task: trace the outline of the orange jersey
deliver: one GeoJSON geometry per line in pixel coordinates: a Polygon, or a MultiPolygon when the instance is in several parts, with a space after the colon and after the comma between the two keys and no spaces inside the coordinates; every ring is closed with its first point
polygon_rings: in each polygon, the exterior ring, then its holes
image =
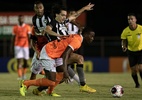
{"type": "Polygon", "coordinates": [[[72,48],[73,52],[74,51],[80,48],[81,44],[83,40],[83,39],[82,35],[76,34],[72,34],[74,35],[71,35],[68,37],[64,39],[59,40],[61,41],[57,40],[47,43],[45,49],[46,49],[46,53],[47,53],[49,57],[53,58],[53,59],[61,57],[62,53],[64,52],[68,45],[69,46],[72,48]]]}
{"type": "Polygon", "coordinates": [[[37,35],[35,34],[35,30],[33,26],[32,28],[32,35],[36,37],[37,39],[36,44],[36,48],[35,46],[36,50],[38,50],[40,52],[43,46],[47,44],[48,42],[48,40],[46,36],[44,35],[37,35]]]}
{"type": "Polygon", "coordinates": [[[29,25],[25,24],[24,24],[21,26],[17,25],[13,27],[13,33],[15,36],[15,41],[14,45],[16,46],[27,47],[29,46],[29,40],[28,42],[29,38],[29,34],[31,33],[31,27],[29,25]]]}

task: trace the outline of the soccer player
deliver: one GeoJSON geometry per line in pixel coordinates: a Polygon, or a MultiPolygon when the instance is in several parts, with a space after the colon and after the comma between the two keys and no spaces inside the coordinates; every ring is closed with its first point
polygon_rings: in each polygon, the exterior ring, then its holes
{"type": "MultiPolygon", "coordinates": [[[[43,46],[47,43],[51,41],[50,37],[48,33],[47,35],[46,32],[44,30],[49,23],[50,23],[52,18],[48,16],[51,16],[46,12],[44,10],[44,6],[42,2],[40,1],[36,1],[34,4],[34,8],[35,14],[32,19],[33,26],[32,29],[31,42],[32,48],[33,48],[35,52],[33,57],[32,60],[32,67],[31,69],[32,71],[30,79],[35,79],[36,77],[36,73],[37,75],[39,71],[40,73],[40,67],[39,69],[37,68],[33,68],[36,67],[38,60],[39,54],[43,46]]],[[[55,34],[50,34],[50,35],[59,36],[59,37],[63,35],[55,34]]],[[[42,71],[41,74],[44,74],[44,71],[42,71]]]]}
{"type": "MultiPolygon", "coordinates": [[[[47,28],[47,33],[55,31],[54,32],[58,33],[56,34],[61,34],[68,35],[68,32],[66,26],[65,28],[66,23],[67,23],[75,19],[85,10],[90,10],[91,5],[92,7],[95,5],[88,4],[88,5],[77,11],[75,12],[77,13],[72,14],[66,18],[67,14],[67,12],[66,8],[62,7],[59,5],[58,5],[53,8],[53,12],[55,15],[55,20],[51,21],[51,23],[47,26],[46,30],[47,28]]],[[[86,85],[84,72],[83,69],[83,65],[84,59],[82,55],[79,55],[75,53],[71,53],[71,54],[68,60],[68,64],[77,63],[77,70],[79,77],[80,91],[87,92],[96,92],[96,90],[91,88],[90,87],[86,85]]],[[[73,73],[72,78],[74,78],[73,74],[74,75],[73,73]]],[[[52,37],[55,38],[57,37],[52,37]]],[[[58,39],[60,39],[59,37],[58,39]]]]}
{"type": "MultiPolygon", "coordinates": [[[[67,65],[67,61],[71,52],[79,48],[82,42],[83,37],[79,34],[74,34],[76,35],[72,35],[65,39],[60,38],[60,39],[47,43],[42,49],[41,53],[40,51],[40,55],[39,59],[41,60],[41,63],[45,70],[45,74],[46,78],[44,78],[36,80],[28,80],[23,82],[21,88],[20,87],[20,92],[22,96],[25,96],[25,90],[28,86],[32,85],[39,86],[49,86],[48,91],[49,96],[51,93],[52,95],[53,90],[56,85],[60,83],[60,82],[63,78],[63,71],[64,73],[64,77],[65,79],[68,78],[67,65]],[[56,68],[55,59],[60,57],[63,58],[63,66],[58,66],[57,69],[57,74],[56,72],[56,68]]],[[[57,18],[58,22],[62,22],[65,21],[66,17],[66,11],[65,11],[62,9],[57,9],[60,11],[55,13],[57,18]]],[[[69,20],[76,18],[78,15],[85,10],[92,10],[92,7],[95,5],[93,4],[88,4],[88,5],[84,7],[76,13],[78,13],[78,14],[70,17],[69,20]]],[[[48,33],[55,33],[49,25],[48,25],[45,31],[48,33]]],[[[61,28],[63,29],[58,31],[66,32],[66,30],[64,24],[63,24],[61,28]]],[[[96,92],[97,91],[92,89],[92,92],[96,92]]],[[[89,42],[91,40],[90,38],[89,42]]],[[[55,21],[54,22],[55,24],[55,21]]]]}
{"type": "Polygon", "coordinates": [[[29,53],[29,49],[30,43],[29,44],[30,39],[29,38],[31,33],[31,29],[30,25],[24,23],[24,17],[23,15],[19,15],[18,18],[18,22],[19,22],[17,26],[16,24],[13,28],[12,44],[13,45],[11,45],[14,50],[15,57],[17,60],[17,68],[18,78],[16,79],[21,80],[26,79],[26,74],[28,66],[29,53]]]}
{"type": "MultiPolygon", "coordinates": [[[[67,14],[67,12],[66,8],[62,7],[64,6],[57,5],[53,7],[53,13],[55,17],[55,20],[52,20],[50,24],[47,27],[45,31],[47,31],[47,33],[54,33],[68,35],[68,32],[66,27],[66,23],[67,23],[73,20],[79,16],[84,10],[90,10],[90,6],[91,7],[95,5],[88,4],[88,5],[77,11],[76,13],[69,16],[67,17],[69,18],[66,18],[67,14]]],[[[68,69],[69,75],[70,73],[71,78],[73,78],[77,81],[78,81],[78,82],[80,86],[80,91],[87,92],[96,92],[96,90],[91,88],[90,87],[86,85],[84,72],[83,69],[83,65],[84,59],[82,55],[79,55],[75,53],[71,53],[71,54],[68,60],[68,64],[77,63],[77,71],[79,75],[79,80],[78,80],[78,76],[74,73],[70,67],[68,69]]],[[[51,39],[53,40],[58,38],[56,37],[52,37],[51,35],[51,39]]],[[[38,87],[39,94],[42,89],[40,88],[39,88],[38,87]]],[[[58,39],[59,40],[60,40],[59,36],[58,39]]],[[[57,69],[59,68],[61,67],[57,67],[57,69]]]]}
{"type": "MultiPolygon", "coordinates": [[[[33,24],[32,31],[31,40],[31,44],[35,52],[33,57],[32,60],[31,76],[30,77],[31,80],[36,79],[36,75],[39,74],[39,73],[44,75],[45,74],[43,70],[42,70],[43,68],[41,66],[37,65],[39,60],[39,54],[43,46],[47,43],[51,41],[51,39],[49,35],[53,35],[57,37],[60,37],[64,35],[55,34],[57,33],[46,34],[46,32],[44,30],[49,23],[50,23],[52,19],[49,13],[45,12],[44,10],[44,6],[42,2],[40,1],[36,1],[34,4],[34,8],[35,14],[32,19],[33,24]]],[[[56,61],[58,65],[58,66],[62,64],[61,62],[60,64],[60,59],[56,59],[56,61]]],[[[35,88],[33,91],[34,92],[32,93],[37,95],[37,91],[35,88]]],[[[58,94],[54,93],[52,93],[51,96],[59,96],[58,94]]],[[[39,92],[38,95],[41,95],[39,92]]],[[[46,88],[48,87],[43,87],[46,88]]]]}
{"type": "MultiPolygon", "coordinates": [[[[48,36],[48,40],[45,36],[46,34],[44,35],[41,34],[44,29],[45,29],[46,25],[48,25],[51,20],[48,16],[49,15],[44,13],[44,8],[43,4],[39,1],[37,1],[36,3],[35,1],[34,8],[36,14],[33,18],[33,24],[35,27],[34,31],[36,32],[36,37],[35,34],[32,35],[32,44],[34,45],[32,45],[34,49],[35,50],[37,51],[34,55],[32,62],[32,71],[31,78],[29,79],[34,79],[36,78],[36,74],[40,72],[40,68],[37,66],[37,68],[35,67],[37,64],[35,63],[38,62],[36,55],[37,55],[43,46],[44,45],[49,41],[51,41],[55,39],[56,39],[56,37],[52,38],[49,37],[52,37],[47,34],[48,35],[47,38],[48,36]],[[44,20],[46,20],[46,24],[45,22],[44,20]],[[43,42],[40,42],[41,41],[43,42]],[[37,49],[39,50],[36,50],[37,49]]],[[[68,32],[63,30],[61,31],[60,29],[58,35],[60,34],[63,35],[61,34],[68,35],[63,33],[67,33],[68,32]]],[[[56,31],[60,25],[58,26],[57,24],[57,28],[56,26],[53,30],[55,30],[56,31]]],[[[60,66],[60,58],[58,63],[58,59],[57,58],[56,61],[60,66]]],[[[77,79],[79,83],[79,81],[77,75],[75,75],[76,81],[77,79]]],[[[79,13],[83,12],[83,10],[82,10],[78,12],[78,16],[79,14],[79,13]]],[[[77,17],[76,15],[75,19],[77,17]]],[[[73,73],[73,71],[70,72],[73,73]]],[[[33,33],[35,32],[31,32],[33,33]]],[[[71,68],[70,70],[72,70],[71,68]]]]}
{"type": "Polygon", "coordinates": [[[142,80],[142,26],[136,23],[137,21],[137,19],[134,13],[129,13],[127,17],[129,26],[124,29],[121,35],[122,43],[121,41],[122,45],[122,48],[123,52],[127,52],[128,55],[129,63],[131,70],[131,75],[133,79],[135,84],[135,88],[140,88],[140,85],[138,81],[137,71],[139,71],[139,73],[142,80]]]}
{"type": "Polygon", "coordinates": [[[83,38],[81,34],[77,34],[71,35],[68,37],[63,39],[61,38],[59,42],[59,40],[55,40],[48,43],[43,47],[40,53],[40,57],[39,58],[40,60],[39,65],[40,63],[43,67],[46,74],[46,78],[42,78],[34,80],[27,80],[23,81],[20,90],[20,92],[22,96],[25,96],[25,92],[27,87],[32,85],[37,86],[47,86],[49,87],[48,91],[49,95],[50,93],[51,95],[54,88],[63,78],[63,76],[66,80],[69,77],[67,69],[67,61],[69,57],[69,56],[72,52],[76,50],[80,47],[84,36],[84,40],[86,37],[88,44],[90,41],[91,43],[93,39],[94,38],[90,37],[90,34],[84,33],[83,36],[83,38]],[[55,61],[56,58],[60,58],[61,56],[63,61],[63,66],[58,66],[60,71],[60,72],[58,71],[58,74],[56,73],[56,68],[55,61]]]}

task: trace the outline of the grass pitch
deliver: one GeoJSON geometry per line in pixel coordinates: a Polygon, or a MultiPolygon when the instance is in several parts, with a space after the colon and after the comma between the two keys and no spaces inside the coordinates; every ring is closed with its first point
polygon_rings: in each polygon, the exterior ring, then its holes
{"type": "MultiPolygon", "coordinates": [[[[11,74],[7,73],[0,73],[0,100],[116,100],[120,99],[121,100],[142,100],[142,87],[140,88],[134,88],[134,83],[131,77],[130,73],[87,73],[85,74],[87,82],[86,83],[91,87],[96,89],[98,91],[95,93],[90,93],[92,94],[87,93],[83,93],[79,92],[79,87],[77,83],[75,82],[74,82],[71,84],[67,84],[63,83],[59,85],[56,87],[54,92],[58,93],[59,94],[63,96],[61,97],[50,97],[47,95],[40,97],[41,96],[36,96],[32,94],[32,89],[36,87],[34,86],[30,87],[25,97],[20,96],[17,78],[17,74],[15,73],[11,74]],[[110,89],[113,85],[117,85],[116,84],[123,86],[124,90],[124,95],[120,98],[113,98],[110,93],[110,89]]],[[[27,74],[27,78],[29,78],[29,75],[31,74],[27,74]]],[[[42,77],[43,76],[39,75],[38,78],[42,77]]],[[[140,79],[139,77],[139,81],[141,81],[140,79]]]]}

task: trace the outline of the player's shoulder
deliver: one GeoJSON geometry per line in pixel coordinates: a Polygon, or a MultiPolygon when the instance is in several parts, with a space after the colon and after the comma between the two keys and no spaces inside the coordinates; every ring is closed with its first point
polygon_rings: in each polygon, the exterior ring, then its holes
{"type": "Polygon", "coordinates": [[[129,26],[128,26],[124,28],[122,32],[125,33],[128,31],[130,31],[130,30],[129,26]]]}
{"type": "Polygon", "coordinates": [[[25,22],[25,26],[29,28],[31,28],[31,25],[26,23],[25,22]]]}
{"type": "Polygon", "coordinates": [[[138,28],[142,28],[142,25],[138,24],[137,23],[138,27],[138,28]]]}
{"type": "Polygon", "coordinates": [[[13,28],[14,29],[18,29],[18,25],[14,25],[13,28]]]}

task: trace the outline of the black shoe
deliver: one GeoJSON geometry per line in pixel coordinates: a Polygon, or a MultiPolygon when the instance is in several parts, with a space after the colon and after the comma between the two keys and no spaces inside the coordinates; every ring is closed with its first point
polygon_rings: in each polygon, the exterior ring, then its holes
{"type": "Polygon", "coordinates": [[[134,87],[136,88],[140,88],[140,84],[138,84],[134,87]]]}

